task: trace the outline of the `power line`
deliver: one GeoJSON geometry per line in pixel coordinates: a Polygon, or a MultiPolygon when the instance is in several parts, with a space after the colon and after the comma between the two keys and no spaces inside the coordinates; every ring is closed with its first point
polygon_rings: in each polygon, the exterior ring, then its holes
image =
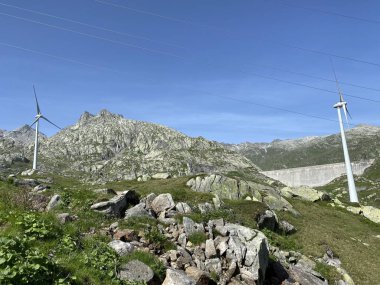
{"type": "MultiPolygon", "coordinates": [[[[139,39],[160,43],[176,47],[185,48],[178,45],[165,42],[159,41],[144,37],[134,35],[97,26],[85,23],[81,21],[74,20],[50,14],[35,10],[28,9],[13,5],[7,4],[0,2],[0,5],[17,9],[22,10],[36,14],[58,19],[77,24],[104,31],[122,35],[134,38],[139,39]]],[[[306,73],[298,72],[293,71],[277,67],[269,66],[260,64],[261,66],[275,70],[277,70],[288,73],[305,76],[306,77],[313,78],[325,81],[331,82],[335,82],[334,80],[312,75],[306,73]]],[[[341,82],[341,84],[347,85],[368,90],[376,91],[380,92],[380,89],[344,82],[341,82]]],[[[104,4],[111,4],[118,7],[121,5],[114,5],[111,3],[102,1],[94,0],[97,2],[104,4]]],[[[129,8],[131,7],[122,6],[125,8],[129,8]]],[[[149,14],[157,15],[155,14],[146,12],[149,14]]],[[[136,9],[130,8],[133,10],[138,10],[136,9]]],[[[175,18],[168,18],[172,20],[175,18]]]]}
{"type": "MultiPolygon", "coordinates": [[[[236,98],[227,96],[223,96],[219,95],[206,91],[202,90],[198,90],[190,88],[181,88],[185,89],[189,91],[202,93],[211,96],[222,99],[253,105],[269,109],[277,110],[295,114],[316,119],[325,120],[325,121],[338,122],[328,118],[323,117],[304,113],[287,109],[250,101],[236,98]]],[[[83,62],[64,57],[59,56],[31,49],[2,42],[0,42],[0,46],[1,45],[8,47],[13,48],[27,52],[36,54],[50,57],[61,60],[67,61],[69,62],[86,66],[109,70],[117,73],[126,74],[125,72],[120,71],[97,65],[90,64],[83,62]]]]}
{"type": "MultiPolygon", "coordinates": [[[[292,74],[299,75],[320,80],[330,82],[335,83],[335,81],[331,79],[324,77],[313,75],[307,73],[295,71],[278,67],[260,64],[255,64],[253,65],[257,65],[274,70],[277,70],[283,72],[292,74]]],[[[341,81],[340,84],[368,90],[380,92],[380,89],[375,88],[362,85],[355,84],[347,82],[341,81]]]]}
{"type": "Polygon", "coordinates": [[[110,2],[99,0],[92,0],[95,2],[117,8],[120,8],[136,12],[138,13],[156,17],[175,22],[186,24],[202,27],[204,27],[216,30],[222,30],[222,29],[209,25],[181,19],[160,14],[151,12],[146,10],[138,9],[123,5],[117,4],[110,2]]]}
{"type": "MultiPolygon", "coordinates": [[[[102,40],[117,44],[144,50],[147,51],[166,55],[174,57],[185,60],[186,58],[181,56],[161,51],[157,50],[129,44],[123,42],[101,37],[94,35],[77,31],[59,26],[57,26],[38,21],[33,20],[26,18],[0,12],[0,15],[3,15],[21,20],[30,22],[61,30],[67,31],[88,37],[102,40]]],[[[281,79],[274,77],[263,75],[257,73],[249,72],[248,74],[252,75],[256,77],[267,79],[289,84],[308,88],[325,92],[336,94],[337,92],[326,89],[295,82],[290,81],[281,79]]],[[[380,101],[350,94],[346,94],[347,97],[351,97],[368,101],[380,103],[380,101]]],[[[216,66],[215,64],[208,63],[202,60],[202,64],[207,64],[212,66],[216,66]]],[[[217,66],[219,68],[221,66],[217,66]]]]}
{"type": "Polygon", "coordinates": [[[6,13],[0,12],[0,16],[1,15],[33,23],[45,26],[52,28],[70,32],[91,38],[97,39],[105,41],[116,44],[122,45],[128,47],[150,52],[152,53],[156,53],[172,57],[181,58],[181,56],[171,53],[159,50],[153,49],[148,48],[132,44],[130,44],[120,41],[102,37],[82,32],[74,30],[59,26],[53,25],[38,21],[32,20],[27,18],[21,17],[6,13]]]}
{"type": "MultiPolygon", "coordinates": [[[[313,53],[330,57],[340,58],[346,60],[364,64],[380,67],[380,63],[361,59],[356,58],[348,56],[340,55],[328,52],[303,47],[282,42],[268,39],[263,39],[262,37],[261,41],[271,42],[275,44],[284,46],[290,48],[313,53]]],[[[187,21],[177,18],[170,17],[160,14],[144,10],[132,8],[128,6],[116,4],[100,0],[93,0],[96,2],[118,8],[122,8],[134,11],[138,13],[144,14],[152,16],[161,18],[166,20],[189,24],[193,25],[206,27],[217,30],[222,31],[229,34],[233,33],[233,32],[217,28],[214,26],[204,25],[189,21],[187,21]]]]}
{"type": "Polygon", "coordinates": [[[321,13],[324,14],[341,17],[353,20],[365,22],[375,24],[380,24],[380,21],[377,20],[369,19],[364,18],[355,16],[343,14],[335,12],[328,11],[317,8],[309,7],[298,5],[293,4],[284,2],[288,2],[283,0],[278,4],[290,7],[297,8],[305,10],[308,10],[321,13]]]}
{"type": "Polygon", "coordinates": [[[93,68],[97,68],[114,72],[126,74],[127,73],[114,69],[98,65],[91,64],[73,59],[52,54],[35,50],[7,43],[3,42],[0,42],[0,45],[13,48],[24,51],[49,57],[65,61],[72,63],[74,63],[93,68]]]}
{"type": "Polygon", "coordinates": [[[90,24],[84,22],[71,19],[51,14],[46,13],[39,11],[25,8],[0,2],[0,5],[17,9],[25,11],[39,15],[45,16],[73,23],[99,30],[108,32],[125,36],[133,38],[138,39],[154,42],[171,46],[180,48],[184,48],[184,47],[170,43],[162,41],[155,40],[147,37],[139,36],[128,33],[122,32],[115,30],[102,27],[90,24]]]}

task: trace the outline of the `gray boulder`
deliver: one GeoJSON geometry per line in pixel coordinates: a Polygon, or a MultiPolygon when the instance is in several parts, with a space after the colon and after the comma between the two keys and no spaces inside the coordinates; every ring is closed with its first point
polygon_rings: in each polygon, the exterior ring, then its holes
{"type": "Polygon", "coordinates": [[[257,218],[257,224],[259,229],[263,229],[266,228],[272,231],[275,231],[278,227],[278,220],[277,216],[274,211],[268,210],[265,211],[265,212],[258,215],[257,218]]]}
{"type": "Polygon", "coordinates": [[[166,270],[166,277],[162,285],[196,285],[196,283],[193,279],[188,276],[187,276],[185,272],[180,270],[175,270],[170,268],[166,270]]]}
{"type": "Polygon", "coordinates": [[[56,207],[59,203],[61,199],[61,196],[57,194],[53,196],[50,200],[46,208],[46,211],[49,211],[56,207]]]}
{"type": "Polygon", "coordinates": [[[114,197],[108,201],[97,203],[91,206],[91,209],[95,211],[99,212],[112,216],[120,217],[124,215],[126,209],[129,204],[136,204],[136,201],[138,201],[137,194],[132,190],[127,190],[118,195],[114,197]]]}
{"type": "Polygon", "coordinates": [[[166,179],[170,178],[170,174],[168,173],[157,173],[151,176],[153,177],[151,178],[156,179],[166,179]]]}
{"type": "Polygon", "coordinates": [[[172,194],[167,193],[165,194],[161,194],[154,199],[151,205],[152,208],[155,213],[158,214],[161,212],[175,207],[175,204],[171,195],[172,194]]]}
{"type": "Polygon", "coordinates": [[[296,232],[297,231],[295,227],[291,224],[288,222],[284,220],[279,222],[279,230],[286,234],[292,234],[296,232]]]}
{"type": "Polygon", "coordinates": [[[121,256],[129,254],[134,251],[134,246],[131,244],[127,242],[124,242],[120,240],[113,240],[107,245],[113,249],[121,256]]]}
{"type": "Polygon", "coordinates": [[[125,219],[127,219],[133,217],[147,216],[151,216],[151,214],[145,209],[145,205],[144,203],[140,203],[131,208],[126,210],[125,215],[125,219]]]}
{"type": "Polygon", "coordinates": [[[192,212],[191,208],[188,204],[183,202],[180,202],[176,204],[176,209],[179,213],[183,214],[187,214],[192,212]]]}
{"type": "Polygon", "coordinates": [[[245,270],[251,274],[258,285],[263,284],[268,264],[269,256],[269,252],[267,240],[265,236],[262,232],[239,225],[227,223],[224,227],[230,232],[230,236],[229,243],[230,249],[226,252],[230,251],[232,249],[232,257],[235,256],[235,260],[240,259],[239,254],[243,254],[242,265],[240,270],[245,270]],[[236,246],[235,248],[230,246],[232,239],[236,246]],[[243,244],[247,251],[244,254],[244,248],[240,245],[243,244]]]}
{"type": "Polygon", "coordinates": [[[138,260],[133,260],[125,264],[120,266],[120,270],[118,275],[119,279],[124,280],[141,282],[145,282],[150,285],[152,281],[154,277],[154,273],[152,269],[148,266],[142,262],[138,260]]]}
{"type": "Polygon", "coordinates": [[[185,233],[187,237],[192,234],[198,232],[204,232],[204,227],[202,224],[198,223],[196,223],[191,219],[187,217],[183,217],[183,224],[185,233]]]}

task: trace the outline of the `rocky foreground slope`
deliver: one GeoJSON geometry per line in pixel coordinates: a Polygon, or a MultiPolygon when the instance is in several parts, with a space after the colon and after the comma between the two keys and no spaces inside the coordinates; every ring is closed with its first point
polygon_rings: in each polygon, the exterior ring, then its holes
{"type": "MultiPolygon", "coordinates": [[[[238,152],[248,158],[263,170],[274,170],[288,168],[335,163],[344,161],[340,134],[332,134],[334,135],[309,137],[292,140],[276,140],[270,143],[246,143],[231,145],[226,145],[227,148],[238,152]]],[[[380,155],[380,127],[365,125],[360,125],[347,131],[346,134],[351,160],[356,161],[367,159],[378,158],[380,155]]]]}

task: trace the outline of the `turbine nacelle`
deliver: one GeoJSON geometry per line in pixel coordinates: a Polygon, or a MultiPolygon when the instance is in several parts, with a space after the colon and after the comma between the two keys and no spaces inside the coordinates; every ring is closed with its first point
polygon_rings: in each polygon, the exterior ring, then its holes
{"type": "Polygon", "coordinates": [[[341,101],[337,103],[332,107],[337,108],[344,108],[347,104],[347,102],[343,101],[341,101]]]}

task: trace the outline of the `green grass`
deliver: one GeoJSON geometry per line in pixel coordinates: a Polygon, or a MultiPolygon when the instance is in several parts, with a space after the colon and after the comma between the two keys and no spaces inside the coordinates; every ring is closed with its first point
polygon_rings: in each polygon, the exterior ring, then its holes
{"type": "Polygon", "coordinates": [[[206,234],[203,232],[195,232],[191,234],[190,234],[188,238],[190,242],[194,245],[199,245],[206,242],[207,238],[206,234]]]}
{"type": "Polygon", "coordinates": [[[278,212],[279,218],[285,219],[295,226],[299,230],[290,237],[301,247],[301,252],[306,255],[311,255],[317,257],[322,257],[325,252],[326,243],[339,257],[342,262],[343,268],[347,270],[357,284],[377,284],[380,277],[378,269],[380,266],[380,259],[378,254],[380,251],[380,244],[379,239],[375,236],[380,234],[380,225],[373,223],[362,217],[351,213],[343,209],[331,207],[325,203],[313,203],[297,200],[291,200],[292,204],[302,215],[297,217],[285,212],[278,212]],[[367,242],[369,246],[362,244],[367,242]]]}

